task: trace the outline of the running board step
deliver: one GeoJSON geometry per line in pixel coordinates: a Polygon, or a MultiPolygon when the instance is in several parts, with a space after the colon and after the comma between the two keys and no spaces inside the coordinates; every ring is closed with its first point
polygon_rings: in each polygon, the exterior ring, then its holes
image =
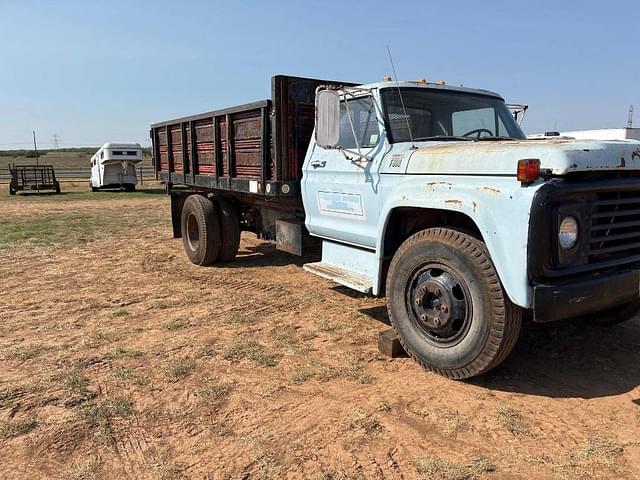
{"type": "Polygon", "coordinates": [[[303,265],[303,269],[308,272],[333,281],[363,293],[368,294],[372,293],[373,283],[371,278],[353,272],[345,268],[333,265],[323,262],[316,262],[303,265]]]}

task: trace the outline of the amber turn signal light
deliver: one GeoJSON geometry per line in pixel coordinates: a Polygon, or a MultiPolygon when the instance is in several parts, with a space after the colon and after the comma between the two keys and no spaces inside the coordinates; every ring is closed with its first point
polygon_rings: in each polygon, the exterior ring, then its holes
{"type": "Polygon", "coordinates": [[[522,182],[529,183],[534,181],[540,177],[540,159],[523,159],[518,161],[517,168],[517,177],[518,181],[522,182]]]}

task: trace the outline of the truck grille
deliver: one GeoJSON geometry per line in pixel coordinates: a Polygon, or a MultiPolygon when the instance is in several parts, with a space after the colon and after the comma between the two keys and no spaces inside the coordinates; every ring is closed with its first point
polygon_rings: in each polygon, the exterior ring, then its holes
{"type": "Polygon", "coordinates": [[[624,191],[609,191],[596,193],[591,216],[591,230],[588,257],[589,263],[605,262],[615,264],[629,263],[640,260],[640,190],[628,190],[624,191]]]}

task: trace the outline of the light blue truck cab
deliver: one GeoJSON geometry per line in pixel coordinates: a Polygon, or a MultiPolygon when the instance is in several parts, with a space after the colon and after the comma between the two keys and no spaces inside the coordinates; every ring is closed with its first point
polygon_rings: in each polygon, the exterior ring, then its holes
{"type": "Polygon", "coordinates": [[[386,82],[356,87],[317,89],[316,129],[303,166],[302,195],[308,232],[323,239],[323,261],[305,265],[305,270],[366,293],[386,295],[390,318],[405,349],[425,367],[453,378],[467,378],[491,369],[506,357],[517,340],[524,312],[538,322],[590,314],[594,322],[611,323],[628,319],[638,311],[640,243],[640,143],[631,141],[578,141],[567,139],[527,140],[500,96],[488,91],[421,82],[386,82]]]}
{"type": "Polygon", "coordinates": [[[275,75],[272,80],[272,99],[152,124],[151,133],[155,170],[170,194],[174,237],[182,237],[186,255],[197,265],[231,261],[237,254],[241,231],[249,231],[290,253],[303,254],[305,242],[314,237],[322,243],[321,261],[308,260],[303,269],[366,294],[386,297],[390,321],[405,350],[424,367],[454,379],[470,378],[493,369],[508,356],[516,342],[523,321],[548,321],[576,317],[605,326],[631,319],[640,308],[640,141],[577,141],[566,138],[527,140],[501,96],[489,91],[429,83],[387,81],[365,85],[275,75]]]}

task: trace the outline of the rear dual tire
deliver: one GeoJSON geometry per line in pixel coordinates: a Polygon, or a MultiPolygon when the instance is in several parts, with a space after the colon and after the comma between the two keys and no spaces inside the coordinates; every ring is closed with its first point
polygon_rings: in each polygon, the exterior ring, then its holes
{"type": "Polygon", "coordinates": [[[518,338],[522,321],[522,311],[510,302],[502,287],[486,247],[480,240],[459,231],[443,228],[433,228],[418,232],[404,242],[393,257],[387,279],[387,305],[391,323],[407,353],[426,369],[452,379],[466,379],[485,373],[500,364],[510,353],[518,338]]]}
{"type": "Polygon", "coordinates": [[[191,262],[197,265],[208,265],[218,262],[226,262],[232,260],[238,252],[240,237],[240,231],[238,215],[234,206],[227,199],[215,197],[213,201],[202,195],[195,194],[187,197],[182,208],[181,219],[181,230],[184,250],[191,262]]]}

